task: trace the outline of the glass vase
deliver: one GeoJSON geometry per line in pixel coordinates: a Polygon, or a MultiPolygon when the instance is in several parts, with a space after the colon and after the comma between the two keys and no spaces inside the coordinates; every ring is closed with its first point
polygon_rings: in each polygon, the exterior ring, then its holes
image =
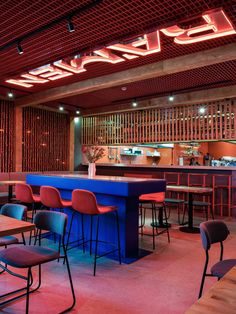
{"type": "Polygon", "coordinates": [[[88,175],[90,178],[95,176],[96,174],[96,164],[94,163],[89,163],[88,166],[88,175]]]}

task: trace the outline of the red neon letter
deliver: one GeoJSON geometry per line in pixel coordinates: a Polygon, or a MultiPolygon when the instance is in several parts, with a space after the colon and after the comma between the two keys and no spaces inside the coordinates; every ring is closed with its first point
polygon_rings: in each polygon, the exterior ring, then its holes
{"type": "Polygon", "coordinates": [[[229,20],[223,11],[219,9],[212,11],[207,13],[202,16],[206,23],[206,24],[185,30],[182,29],[176,26],[161,30],[165,35],[175,37],[174,42],[180,44],[189,44],[203,41],[211,39],[225,36],[229,35],[236,34],[236,32],[233,27],[229,20]]]}
{"type": "MultiPolygon", "coordinates": [[[[144,38],[137,40],[130,44],[116,44],[106,47],[110,49],[124,52],[134,54],[141,56],[145,56],[157,52],[161,51],[159,33],[159,31],[157,31],[144,35],[144,38]],[[146,49],[136,48],[138,47],[146,45],[146,49]]],[[[127,58],[126,54],[125,55],[127,58]]],[[[133,57],[129,58],[130,59],[133,57]]]]}
{"type": "Polygon", "coordinates": [[[33,75],[27,74],[23,74],[20,76],[27,79],[12,79],[6,80],[6,82],[12,84],[22,86],[28,88],[32,87],[34,83],[38,83],[41,84],[46,83],[49,81],[46,79],[42,79],[37,77],[33,75]]]}
{"type": "Polygon", "coordinates": [[[58,79],[66,77],[72,75],[72,73],[64,71],[57,69],[49,64],[44,66],[43,66],[37,69],[28,72],[31,74],[36,75],[37,75],[44,78],[48,78],[50,80],[58,80],[58,79]]]}
{"type": "Polygon", "coordinates": [[[124,59],[110,52],[108,49],[104,48],[105,49],[96,50],[93,52],[97,55],[95,56],[84,56],[80,58],[75,58],[70,61],[70,65],[66,63],[62,60],[55,62],[54,63],[55,66],[63,69],[77,74],[83,72],[87,70],[83,67],[87,64],[97,62],[106,62],[114,64],[124,61],[126,61],[124,59]]]}

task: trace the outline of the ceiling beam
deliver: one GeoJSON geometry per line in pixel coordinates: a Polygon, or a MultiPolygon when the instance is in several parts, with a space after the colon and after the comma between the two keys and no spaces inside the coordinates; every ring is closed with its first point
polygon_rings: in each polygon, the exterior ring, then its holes
{"type": "Polygon", "coordinates": [[[160,97],[156,97],[148,100],[144,100],[138,101],[138,107],[133,108],[131,102],[125,102],[121,104],[116,104],[97,108],[87,109],[83,109],[82,116],[87,116],[103,114],[109,114],[120,111],[124,112],[129,111],[135,111],[150,108],[158,108],[158,107],[162,108],[188,104],[203,104],[213,101],[221,100],[223,99],[236,97],[236,85],[233,85],[225,87],[219,88],[214,88],[206,90],[184,93],[175,95],[173,103],[168,100],[168,96],[160,97]]]}
{"type": "Polygon", "coordinates": [[[28,106],[58,100],[63,98],[91,92],[112,87],[153,78],[198,68],[211,65],[236,59],[236,43],[235,43],[195,53],[177,57],[142,66],[127,70],[82,81],[59,87],[53,88],[27,96],[20,98],[15,101],[16,105],[21,106],[28,106]]]}

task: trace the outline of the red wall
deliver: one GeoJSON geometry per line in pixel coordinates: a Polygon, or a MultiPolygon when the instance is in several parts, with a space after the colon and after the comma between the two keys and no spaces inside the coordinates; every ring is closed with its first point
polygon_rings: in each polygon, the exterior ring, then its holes
{"type": "Polygon", "coordinates": [[[222,157],[223,156],[229,156],[236,157],[236,144],[229,143],[225,142],[209,142],[208,147],[209,154],[216,159],[218,159],[222,157]]]}

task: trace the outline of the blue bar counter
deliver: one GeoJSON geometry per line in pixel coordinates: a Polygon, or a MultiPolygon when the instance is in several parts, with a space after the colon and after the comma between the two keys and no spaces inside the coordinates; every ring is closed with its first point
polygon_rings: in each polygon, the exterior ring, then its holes
{"type": "MultiPolygon", "coordinates": [[[[36,186],[46,185],[55,187],[59,189],[63,199],[71,199],[71,194],[74,189],[83,189],[91,191],[96,195],[99,204],[108,205],[114,205],[118,206],[118,210],[120,225],[121,248],[122,258],[138,258],[138,229],[139,219],[138,200],[140,195],[142,194],[158,192],[162,192],[166,190],[166,181],[161,179],[132,178],[130,177],[104,176],[97,176],[90,178],[86,175],[79,175],[75,174],[65,175],[34,175],[28,174],[26,177],[26,182],[31,185],[36,186]]],[[[102,218],[99,238],[103,241],[107,241],[116,243],[115,220],[113,215],[106,215],[102,218]]],[[[79,214],[78,216],[78,220],[73,226],[73,232],[76,237],[80,231],[79,214]]],[[[89,236],[89,221],[87,216],[85,223],[85,235],[89,236]]],[[[66,212],[67,212],[70,217],[71,212],[69,208],[66,212]]]]}

